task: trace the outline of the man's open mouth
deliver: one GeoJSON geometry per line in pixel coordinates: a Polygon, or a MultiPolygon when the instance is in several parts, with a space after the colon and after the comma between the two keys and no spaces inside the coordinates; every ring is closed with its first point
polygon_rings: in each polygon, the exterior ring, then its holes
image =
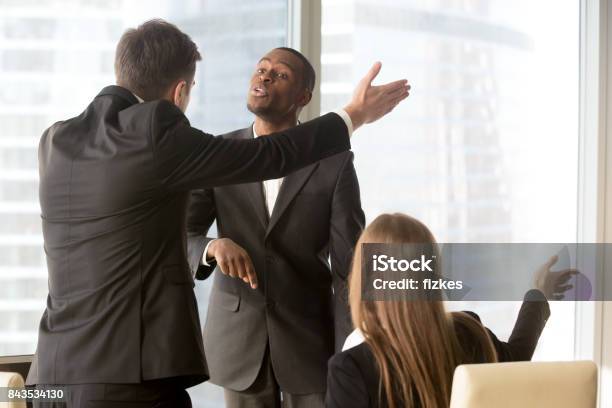
{"type": "Polygon", "coordinates": [[[268,91],[262,86],[253,86],[251,92],[254,96],[263,97],[267,97],[268,95],[268,91]]]}

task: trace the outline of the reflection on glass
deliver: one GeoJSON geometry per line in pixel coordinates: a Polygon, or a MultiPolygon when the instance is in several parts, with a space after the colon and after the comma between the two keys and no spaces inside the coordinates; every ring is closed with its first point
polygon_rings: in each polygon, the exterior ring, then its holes
{"type": "MultiPolygon", "coordinates": [[[[430,227],[440,242],[576,242],[577,193],[579,1],[431,0],[323,0],[321,111],[332,110],[350,95],[352,86],[375,60],[383,61],[379,82],[407,77],[413,86],[410,98],[385,119],[360,131],[352,141],[364,208],[369,221],[382,212],[402,211],[418,217],[430,227]]],[[[552,306],[552,313],[537,353],[537,358],[573,358],[574,305],[569,303],[552,306]]],[[[451,304],[450,308],[475,310],[496,333],[509,335],[518,307],[516,303],[451,304]]]]}
{"type": "MultiPolygon", "coordinates": [[[[178,2],[169,0],[79,0],[71,1],[49,0],[0,0],[0,39],[0,355],[33,353],[36,345],[37,329],[47,294],[47,280],[40,225],[38,198],[37,144],[42,131],[55,121],[78,115],[103,86],[114,83],[113,65],[114,47],[124,29],[155,17],[164,18],[176,24],[197,42],[204,59],[199,65],[191,103],[187,114],[193,125],[212,133],[221,133],[248,126],[252,118],[245,107],[248,80],[255,62],[268,49],[286,44],[286,0],[249,1],[239,0],[191,0],[178,2]]],[[[193,389],[194,407],[217,407],[223,405],[220,389],[207,385],[193,389]]],[[[205,318],[209,283],[197,285],[201,316],[205,318]]]]}

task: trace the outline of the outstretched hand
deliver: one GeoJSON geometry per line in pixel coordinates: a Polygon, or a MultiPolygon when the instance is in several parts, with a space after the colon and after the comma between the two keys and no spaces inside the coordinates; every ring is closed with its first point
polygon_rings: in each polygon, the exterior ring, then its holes
{"type": "Polygon", "coordinates": [[[578,273],[577,269],[570,268],[557,271],[551,271],[551,267],[558,261],[558,256],[553,256],[536,271],[533,278],[535,288],[540,290],[548,300],[563,300],[565,292],[573,288],[573,285],[567,283],[570,279],[578,273]]]}
{"type": "Polygon", "coordinates": [[[399,80],[382,85],[376,86],[372,85],[373,81],[379,73],[382,66],[381,62],[376,62],[358,84],[349,103],[345,108],[353,123],[353,128],[356,129],[364,124],[373,122],[390,112],[403,100],[409,96],[410,85],[406,79],[399,80]]]}

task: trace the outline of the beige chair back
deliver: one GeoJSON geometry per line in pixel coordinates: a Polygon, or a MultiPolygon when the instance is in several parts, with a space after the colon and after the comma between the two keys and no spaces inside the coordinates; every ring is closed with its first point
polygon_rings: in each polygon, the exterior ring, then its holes
{"type": "MultiPolygon", "coordinates": [[[[7,387],[14,388],[24,388],[24,381],[21,375],[17,373],[7,372],[0,372],[0,387],[3,388],[7,387]]],[[[26,404],[24,400],[19,402],[0,402],[0,408],[26,408],[26,404]]]]}
{"type": "Polygon", "coordinates": [[[463,365],[457,367],[454,374],[450,408],[595,408],[597,399],[597,366],[591,361],[574,361],[572,362],[527,362],[463,365]]]}

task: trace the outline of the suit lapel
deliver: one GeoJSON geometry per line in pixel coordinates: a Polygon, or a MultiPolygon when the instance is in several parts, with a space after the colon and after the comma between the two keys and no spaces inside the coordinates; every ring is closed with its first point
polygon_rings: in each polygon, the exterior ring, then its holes
{"type": "Polygon", "coordinates": [[[270,221],[267,227],[266,236],[267,237],[291,202],[300,191],[315,169],[319,166],[318,162],[294,172],[284,178],[270,218],[270,221]]]}
{"type": "MultiPolygon", "coordinates": [[[[267,229],[269,219],[264,196],[262,182],[255,182],[251,183],[247,183],[242,186],[244,188],[256,214],[264,229],[267,229]]],[[[243,139],[253,139],[254,135],[253,134],[252,125],[242,131],[239,137],[243,139]]]]}
{"type": "Polygon", "coordinates": [[[255,182],[253,183],[249,183],[244,185],[254,210],[264,229],[267,229],[269,224],[268,221],[268,215],[267,210],[265,205],[265,201],[263,193],[263,187],[261,182],[255,182]]]}

